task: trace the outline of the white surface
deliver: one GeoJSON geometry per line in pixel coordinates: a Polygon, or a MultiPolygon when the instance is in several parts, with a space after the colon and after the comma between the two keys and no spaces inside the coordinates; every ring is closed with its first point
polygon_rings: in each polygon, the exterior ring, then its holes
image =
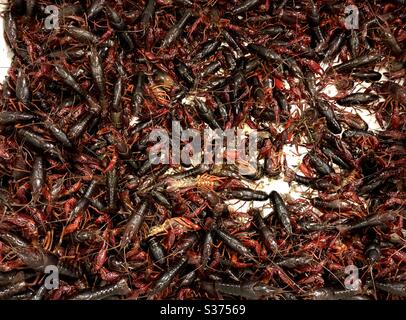
{"type": "MultiPolygon", "coordinates": [[[[10,67],[12,54],[10,50],[7,45],[3,35],[4,35],[4,23],[3,18],[0,18],[0,72],[0,83],[2,83],[5,78],[7,74],[8,68],[10,67]]],[[[0,12],[3,12],[6,8],[5,1],[3,0],[4,1],[0,1],[0,12]]]]}

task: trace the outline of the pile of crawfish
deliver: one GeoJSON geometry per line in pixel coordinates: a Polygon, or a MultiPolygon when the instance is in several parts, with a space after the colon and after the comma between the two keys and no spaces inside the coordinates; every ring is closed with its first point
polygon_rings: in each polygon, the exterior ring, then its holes
{"type": "MultiPolygon", "coordinates": [[[[363,1],[219,0],[83,0],[79,1],[13,0],[3,12],[4,35],[14,58],[1,89],[0,131],[0,299],[278,299],[401,299],[406,296],[406,229],[404,225],[406,198],[406,97],[405,78],[406,8],[404,0],[363,1]],[[239,170],[242,163],[154,163],[148,155],[157,143],[150,138],[155,129],[171,130],[174,120],[185,130],[244,128],[258,133],[256,163],[246,175],[239,170]],[[260,182],[278,180],[303,191],[299,199],[276,190],[264,191],[260,182]],[[288,163],[285,148],[306,150],[297,166],[288,163]],[[248,204],[248,210],[237,204],[248,204]]],[[[223,159],[234,156],[228,149],[223,159]]]]}

